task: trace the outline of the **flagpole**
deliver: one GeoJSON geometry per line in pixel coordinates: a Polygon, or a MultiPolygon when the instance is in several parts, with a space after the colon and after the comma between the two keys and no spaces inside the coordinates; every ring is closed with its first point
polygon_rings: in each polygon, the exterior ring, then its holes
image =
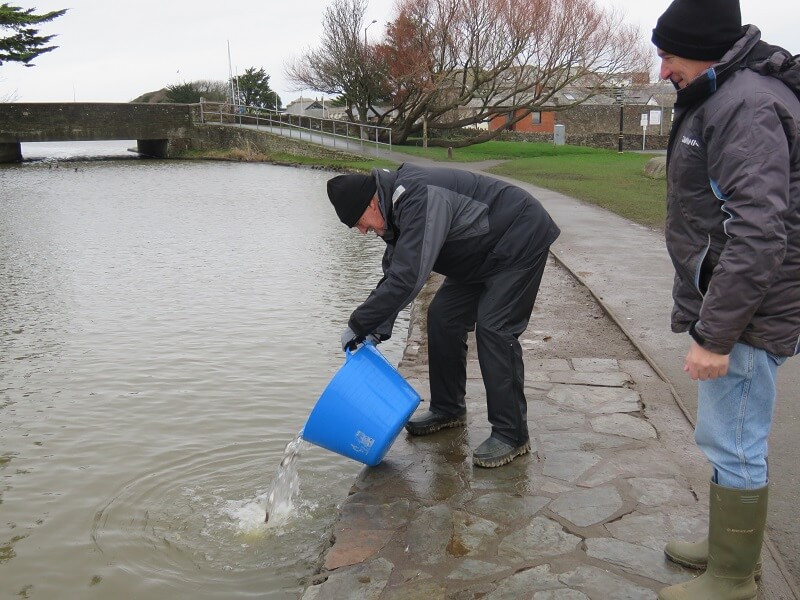
{"type": "Polygon", "coordinates": [[[230,44],[229,39],[227,42],[228,55],[229,71],[229,77],[231,96],[231,105],[235,105],[235,97],[234,88],[233,75],[231,63],[230,44]]]}

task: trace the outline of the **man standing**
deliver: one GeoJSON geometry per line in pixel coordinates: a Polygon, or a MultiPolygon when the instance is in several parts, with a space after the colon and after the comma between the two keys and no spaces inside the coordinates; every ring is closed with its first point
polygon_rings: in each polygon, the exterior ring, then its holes
{"type": "Polygon", "coordinates": [[[403,165],[397,171],[373,170],[371,175],[340,175],[328,181],[327,193],[342,223],[365,234],[372,231],[387,243],[383,261],[384,275],[373,292],[352,314],[341,341],[344,348],[368,338],[377,341],[388,339],[397,314],[415,298],[433,270],[447,277],[428,308],[428,339],[431,400],[429,410],[412,417],[405,427],[411,435],[425,435],[466,424],[466,365],[468,332],[475,329],[479,361],[486,390],[491,436],[473,451],[473,464],[484,467],[499,467],[530,451],[521,346],[517,340],[527,326],[535,302],[550,247],[561,232],[538,201],[524,190],[496,179],[461,170],[403,165]]]}
{"type": "Polygon", "coordinates": [[[673,292],[672,330],[692,335],[684,369],[698,383],[698,408],[695,440],[712,464],[708,536],[699,543],[669,542],[665,551],[670,560],[707,571],[692,581],[661,590],[659,599],[756,599],[754,574],[760,554],[767,513],[767,444],[776,396],[776,370],[787,358],[797,353],[800,345],[800,101],[782,78],[781,69],[800,69],[785,50],[760,42],[760,31],[753,25],[742,27],[738,0],[674,0],[658,21],[651,37],[661,61],[660,78],[671,80],[677,89],[676,113],[668,148],[666,244],[676,271],[673,292]]]}

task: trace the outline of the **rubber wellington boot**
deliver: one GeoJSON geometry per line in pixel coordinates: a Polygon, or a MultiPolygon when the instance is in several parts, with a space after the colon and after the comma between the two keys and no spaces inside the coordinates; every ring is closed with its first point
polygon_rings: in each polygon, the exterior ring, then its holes
{"type": "Polygon", "coordinates": [[[706,572],[689,582],[662,589],[658,596],[658,600],[756,600],[757,590],[754,578],[755,566],[759,557],[762,544],[767,512],[768,487],[752,490],[726,488],[711,482],[709,517],[708,560],[706,572]]]}
{"type": "Polygon", "coordinates": [[[465,426],[467,422],[466,414],[454,417],[447,416],[428,410],[422,413],[413,415],[406,424],[405,427],[409,434],[419,436],[434,433],[442,429],[465,426]]]}
{"type": "MultiPolygon", "coordinates": [[[[705,570],[708,562],[708,537],[696,542],[674,541],[669,541],[666,545],[664,551],[668,559],[678,564],[688,568],[700,570],[705,570]]],[[[762,561],[760,556],[755,568],[754,577],[757,581],[761,578],[762,570],[762,561]]]]}

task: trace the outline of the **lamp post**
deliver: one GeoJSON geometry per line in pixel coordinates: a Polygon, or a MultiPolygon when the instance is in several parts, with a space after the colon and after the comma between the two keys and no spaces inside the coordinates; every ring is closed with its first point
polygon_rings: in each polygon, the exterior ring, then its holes
{"type": "Polygon", "coordinates": [[[616,100],[619,105],[620,112],[619,113],[619,123],[618,146],[618,153],[623,153],[623,129],[624,107],[624,93],[622,87],[618,87],[615,92],[616,100]]]}
{"type": "Polygon", "coordinates": [[[367,31],[371,25],[377,23],[377,20],[372,20],[364,29],[364,46],[366,50],[367,44],[367,31]]]}
{"type": "MultiPolygon", "coordinates": [[[[367,44],[367,31],[372,25],[378,22],[374,18],[364,29],[364,49],[361,68],[365,78],[366,79],[367,44]]],[[[369,97],[365,100],[363,119],[366,124],[368,117],[368,113],[370,102],[369,97]]],[[[363,139],[363,125],[362,130],[361,136],[363,139]]]]}

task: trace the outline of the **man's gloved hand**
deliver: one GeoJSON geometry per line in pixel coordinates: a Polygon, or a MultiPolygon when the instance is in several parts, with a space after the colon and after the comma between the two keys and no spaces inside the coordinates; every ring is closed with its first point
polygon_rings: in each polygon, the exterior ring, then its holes
{"type": "Polygon", "coordinates": [[[341,341],[342,349],[345,350],[349,349],[354,350],[358,344],[366,341],[376,345],[382,341],[378,335],[374,334],[370,334],[365,337],[364,336],[360,336],[354,333],[351,328],[347,327],[341,335],[341,341]]]}
{"type": "Polygon", "coordinates": [[[344,352],[348,349],[353,350],[362,339],[354,333],[350,327],[347,327],[341,335],[341,345],[344,352]]]}

